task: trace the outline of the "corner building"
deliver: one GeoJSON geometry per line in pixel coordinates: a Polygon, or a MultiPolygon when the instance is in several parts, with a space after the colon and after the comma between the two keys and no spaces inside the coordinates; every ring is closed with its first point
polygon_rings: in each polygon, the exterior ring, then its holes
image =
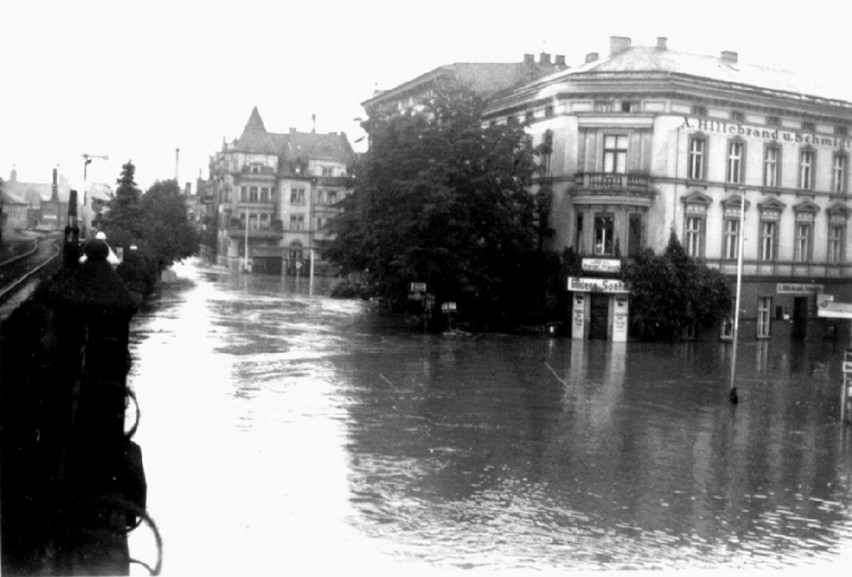
{"type": "MultiPolygon", "coordinates": [[[[590,52],[582,66],[556,73],[490,99],[484,122],[527,121],[534,143],[551,142],[552,153],[542,159],[543,173],[534,188],[548,187],[553,195],[550,217],[551,249],[573,248],[589,265],[586,282],[576,284],[594,289],[574,292],[574,337],[626,339],[617,327],[630,303],[621,290],[609,294],[592,283],[602,270],[615,274],[621,262],[648,246],[660,255],[673,228],[689,254],[722,271],[735,283],[739,243],[743,241],[742,336],[763,339],[787,333],[794,337],[831,328],[824,318],[817,322],[817,294],[824,293],[841,302],[852,302],[849,253],[850,169],[852,103],[827,96],[788,71],[740,62],[736,52],[723,51],[716,57],[670,51],[665,38],[658,38],[655,46],[633,46],[630,38],[612,36],[609,57],[590,52]]],[[[730,324],[724,323],[721,336],[729,334],[730,324]]]]}
{"type": "Polygon", "coordinates": [[[328,225],[339,212],[338,203],[347,194],[348,170],[354,160],[354,153],[345,133],[320,134],[299,132],[294,129],[282,134],[267,131],[256,106],[252,112],[240,138],[224,145],[210,160],[210,181],[203,186],[208,205],[205,209],[215,223],[216,259],[218,263],[233,268],[238,268],[249,261],[252,272],[307,276],[313,254],[317,275],[332,272],[320,257],[319,244],[321,240],[333,238],[328,225]]]}

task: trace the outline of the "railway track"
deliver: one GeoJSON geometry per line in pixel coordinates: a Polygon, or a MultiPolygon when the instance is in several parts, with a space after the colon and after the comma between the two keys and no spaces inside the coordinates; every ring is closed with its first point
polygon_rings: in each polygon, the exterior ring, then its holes
{"type": "MultiPolygon", "coordinates": [[[[61,262],[60,237],[45,237],[35,241],[33,249],[0,263],[0,305],[5,305],[15,297],[29,289],[33,289],[42,276],[56,270],[61,262]]],[[[4,318],[0,314],[0,319],[4,318]]]]}

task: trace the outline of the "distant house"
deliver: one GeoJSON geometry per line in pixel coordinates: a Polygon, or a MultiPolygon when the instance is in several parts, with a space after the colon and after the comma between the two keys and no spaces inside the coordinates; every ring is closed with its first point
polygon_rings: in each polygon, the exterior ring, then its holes
{"type": "Polygon", "coordinates": [[[348,171],[354,160],[354,153],[344,132],[323,134],[299,132],[292,128],[286,133],[268,133],[255,106],[239,139],[227,144],[210,159],[210,182],[199,184],[198,190],[207,215],[216,215],[216,255],[219,263],[236,268],[245,260],[252,260],[252,270],[278,274],[306,275],[312,253],[320,275],[326,268],[318,248],[321,240],[329,238],[328,223],[340,212],[337,203],[345,196],[348,171]]]}
{"type": "Polygon", "coordinates": [[[10,194],[3,190],[0,194],[2,194],[2,215],[0,215],[0,226],[2,226],[2,232],[4,238],[8,232],[27,228],[27,210],[29,205],[24,201],[10,194]]]}

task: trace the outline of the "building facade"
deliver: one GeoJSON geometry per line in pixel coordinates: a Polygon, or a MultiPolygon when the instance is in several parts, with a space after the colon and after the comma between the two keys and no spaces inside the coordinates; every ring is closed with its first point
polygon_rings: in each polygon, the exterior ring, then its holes
{"type": "Polygon", "coordinates": [[[224,146],[210,160],[210,180],[198,190],[206,202],[207,226],[215,226],[215,253],[218,263],[234,268],[247,268],[253,271],[277,274],[308,275],[308,266],[315,265],[316,275],[332,272],[321,257],[320,242],[331,237],[327,226],[339,211],[337,204],[345,196],[349,168],[354,160],[354,152],[344,133],[323,134],[298,132],[294,129],[282,134],[267,131],[255,106],[240,138],[224,146]]]}
{"type": "Polygon", "coordinates": [[[483,121],[500,123],[515,119],[527,122],[534,144],[550,141],[552,152],[542,159],[545,171],[535,187],[548,186],[552,195],[550,219],[552,249],[573,248],[588,266],[581,281],[575,280],[573,322],[575,337],[628,338],[621,325],[630,306],[625,287],[605,282],[618,274],[619,263],[647,247],[660,255],[674,229],[689,254],[735,279],[740,242],[743,250],[742,318],[751,322],[754,338],[769,338],[775,333],[803,334],[817,315],[816,294],[829,294],[837,301],[852,302],[849,221],[852,197],[849,191],[852,103],[825,95],[787,71],[740,62],[736,52],[724,51],[715,57],[669,51],[665,37],[654,46],[633,46],[630,38],[612,37],[609,57],[589,53],[584,64],[540,79],[492,98],[483,121]]]}

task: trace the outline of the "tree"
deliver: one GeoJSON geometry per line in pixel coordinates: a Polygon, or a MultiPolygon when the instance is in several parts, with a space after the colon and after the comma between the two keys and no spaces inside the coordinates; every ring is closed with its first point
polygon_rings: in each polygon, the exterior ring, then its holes
{"type": "Polygon", "coordinates": [[[129,161],[123,165],[121,174],[117,182],[118,186],[113,197],[109,203],[109,211],[102,217],[100,229],[107,235],[108,241],[113,247],[122,247],[126,249],[131,245],[139,245],[145,234],[145,225],[142,209],[140,205],[141,193],[134,180],[135,174],[135,166],[129,161]]]}
{"type": "Polygon", "coordinates": [[[659,341],[672,341],[680,339],[685,328],[706,328],[712,326],[731,311],[731,292],[725,277],[718,271],[696,261],[687,255],[673,230],[663,256],[656,256],[649,250],[637,256],[624,269],[623,278],[629,284],[631,294],[630,311],[631,334],[641,339],[659,341]]]}
{"type": "Polygon", "coordinates": [[[347,271],[359,271],[385,301],[399,307],[405,303],[409,282],[426,282],[428,290],[436,295],[438,301],[457,301],[461,310],[488,312],[501,313],[524,305],[512,299],[525,256],[536,247],[536,199],[527,191],[536,167],[532,147],[521,123],[482,127],[483,100],[456,82],[440,83],[420,112],[402,113],[389,110],[376,111],[362,124],[370,139],[370,150],[354,170],[353,193],[343,201],[344,212],[332,224],[337,237],[324,248],[324,255],[347,271]]]}
{"type": "Polygon", "coordinates": [[[176,180],[156,181],[145,193],[138,204],[143,215],[144,229],[142,241],[142,249],[147,256],[159,264],[161,268],[168,266],[177,261],[198,254],[198,235],[188,219],[186,201],[176,180]]]}

